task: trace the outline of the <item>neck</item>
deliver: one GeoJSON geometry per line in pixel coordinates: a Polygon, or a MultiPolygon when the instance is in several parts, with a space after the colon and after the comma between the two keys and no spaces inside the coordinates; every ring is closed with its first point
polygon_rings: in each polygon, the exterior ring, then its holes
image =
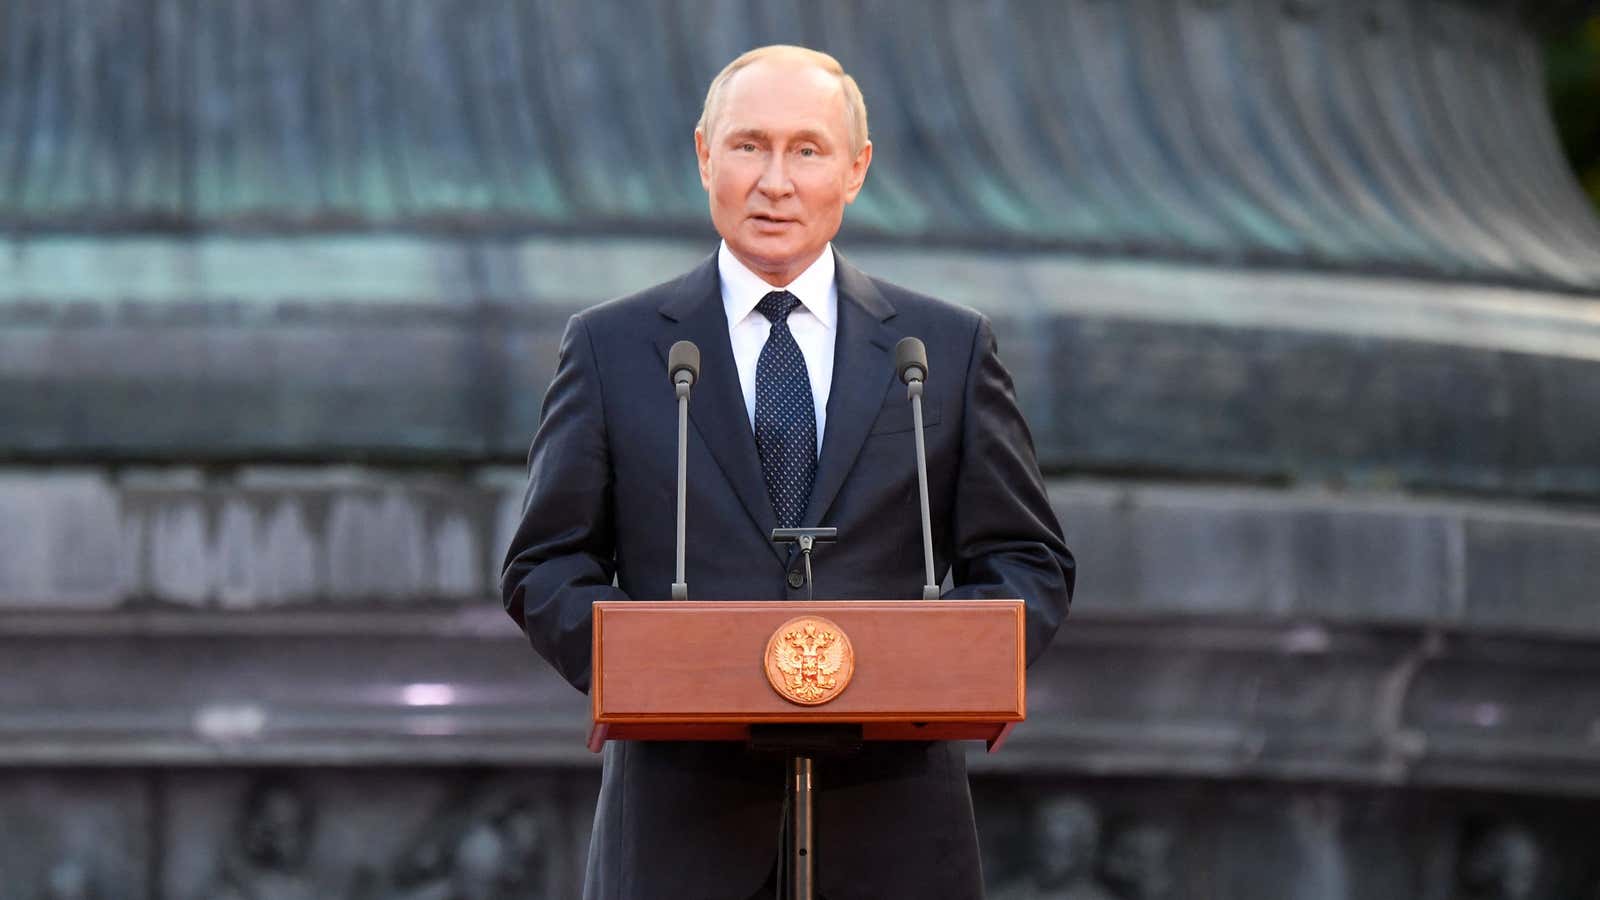
{"type": "Polygon", "coordinates": [[[823,253],[828,252],[828,246],[824,245],[822,249],[803,261],[785,267],[774,269],[756,260],[748,259],[730,246],[729,250],[738,261],[767,283],[777,288],[787,287],[821,257],[823,253]]]}

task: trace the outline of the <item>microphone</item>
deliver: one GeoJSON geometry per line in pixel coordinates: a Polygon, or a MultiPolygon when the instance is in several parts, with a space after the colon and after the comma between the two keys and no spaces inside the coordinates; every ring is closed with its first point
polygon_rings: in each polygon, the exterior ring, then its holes
{"type": "Polygon", "coordinates": [[[691,388],[698,378],[700,366],[700,351],[693,342],[684,340],[673,343],[668,352],[668,374],[675,387],[678,407],[677,504],[676,515],[676,579],[671,587],[671,597],[675,600],[687,600],[686,567],[686,500],[688,405],[691,388]]]}
{"type": "Polygon", "coordinates": [[[790,528],[773,528],[770,538],[774,543],[795,543],[799,545],[804,563],[804,571],[808,603],[814,599],[813,594],[812,554],[816,545],[826,543],[834,543],[837,539],[837,527],[792,527],[790,528]]]}
{"type": "Polygon", "coordinates": [[[925,345],[918,338],[907,336],[895,345],[895,361],[897,374],[907,386],[907,394],[913,410],[916,456],[918,471],[920,506],[926,582],[923,588],[923,600],[938,600],[941,591],[935,580],[934,563],[931,534],[931,522],[922,403],[924,383],[929,372],[925,345]]]}
{"type": "Polygon", "coordinates": [[[687,340],[674,343],[668,352],[668,367],[669,375],[675,385],[683,385],[680,394],[697,381],[700,367],[700,354],[698,346],[687,340]]]}
{"type": "Polygon", "coordinates": [[[928,370],[925,345],[916,337],[906,337],[897,342],[894,350],[896,370],[902,382],[909,385],[911,381],[925,381],[928,370]]]}

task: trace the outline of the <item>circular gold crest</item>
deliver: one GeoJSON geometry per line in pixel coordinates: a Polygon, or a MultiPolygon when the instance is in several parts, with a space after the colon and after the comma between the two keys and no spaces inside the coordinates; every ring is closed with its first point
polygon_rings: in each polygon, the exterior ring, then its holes
{"type": "Polygon", "coordinates": [[[811,706],[826,703],[837,697],[847,686],[853,674],[854,656],[849,639],[838,625],[829,620],[812,616],[802,616],[790,620],[778,628],[769,640],[764,659],[765,672],[770,685],[784,698],[794,703],[811,706]]]}

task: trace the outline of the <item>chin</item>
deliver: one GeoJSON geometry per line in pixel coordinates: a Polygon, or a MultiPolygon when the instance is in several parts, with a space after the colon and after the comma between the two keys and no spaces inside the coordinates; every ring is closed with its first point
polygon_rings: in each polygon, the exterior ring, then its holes
{"type": "Polygon", "coordinates": [[[785,269],[797,262],[805,255],[805,249],[789,243],[768,243],[760,241],[752,241],[739,248],[752,262],[769,271],[777,271],[785,269]]]}

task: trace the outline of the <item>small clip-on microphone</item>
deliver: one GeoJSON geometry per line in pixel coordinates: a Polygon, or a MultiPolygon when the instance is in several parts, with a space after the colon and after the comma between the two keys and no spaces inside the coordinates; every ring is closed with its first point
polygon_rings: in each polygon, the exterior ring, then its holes
{"type": "Polygon", "coordinates": [[[770,537],[772,542],[781,544],[788,543],[798,544],[803,558],[803,570],[808,602],[814,599],[813,585],[812,552],[817,545],[836,542],[837,538],[837,527],[824,527],[806,528],[796,527],[794,528],[773,528],[770,537]]]}
{"type": "Polygon", "coordinates": [[[925,345],[918,338],[907,336],[895,345],[895,363],[898,376],[908,387],[907,395],[912,405],[919,486],[920,507],[926,581],[923,590],[923,600],[938,600],[941,592],[935,578],[931,531],[931,522],[922,403],[924,383],[929,373],[925,345]]]}
{"type": "Polygon", "coordinates": [[[676,511],[676,579],[671,587],[672,600],[687,600],[687,589],[685,569],[686,543],[686,502],[688,403],[691,389],[698,377],[700,366],[700,353],[698,347],[691,341],[678,341],[670,347],[668,355],[668,371],[675,388],[678,406],[677,506],[676,511]]]}

